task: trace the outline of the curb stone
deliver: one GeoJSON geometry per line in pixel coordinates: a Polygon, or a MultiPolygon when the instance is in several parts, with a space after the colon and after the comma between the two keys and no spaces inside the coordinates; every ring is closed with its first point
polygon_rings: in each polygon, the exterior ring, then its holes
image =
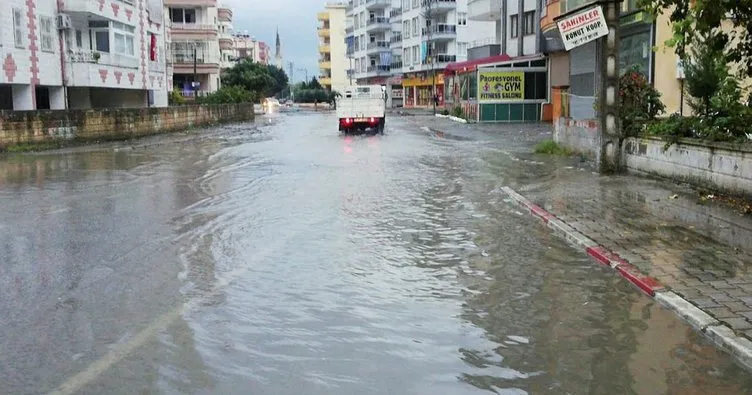
{"type": "Polygon", "coordinates": [[[547,226],[573,246],[583,249],[593,260],[602,265],[612,268],[621,276],[636,286],[648,296],[652,297],[663,306],[672,311],[691,325],[694,329],[708,337],[718,348],[729,353],[745,368],[752,371],[752,341],[736,335],[733,330],[692,304],[688,301],[665,287],[655,279],[640,272],[638,268],[619,256],[570,226],[551,213],[527,199],[509,187],[502,187],[501,191],[508,195],[514,203],[528,210],[530,214],[542,220],[547,226]]]}

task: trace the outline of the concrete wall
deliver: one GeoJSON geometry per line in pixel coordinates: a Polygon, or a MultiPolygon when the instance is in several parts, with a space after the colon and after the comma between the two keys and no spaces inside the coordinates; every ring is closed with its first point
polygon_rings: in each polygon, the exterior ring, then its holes
{"type": "Polygon", "coordinates": [[[253,104],[249,103],[205,106],[183,106],[163,108],[145,108],[81,110],[13,111],[0,111],[0,150],[19,144],[53,142],[70,140],[85,141],[115,140],[132,138],[176,131],[183,131],[189,128],[224,122],[254,120],[253,104]]]}
{"type": "Polygon", "coordinates": [[[752,196],[752,146],[748,145],[743,146],[713,143],[706,143],[689,140],[684,140],[679,144],[672,145],[664,152],[665,142],[662,140],[645,138],[641,139],[631,138],[625,141],[623,149],[624,156],[628,170],[669,178],[699,186],[741,195],[752,196]]]}
{"type": "Polygon", "coordinates": [[[598,122],[594,120],[576,120],[562,117],[554,120],[554,140],[559,144],[574,152],[581,153],[593,159],[597,158],[600,145],[598,137],[598,122]]]}

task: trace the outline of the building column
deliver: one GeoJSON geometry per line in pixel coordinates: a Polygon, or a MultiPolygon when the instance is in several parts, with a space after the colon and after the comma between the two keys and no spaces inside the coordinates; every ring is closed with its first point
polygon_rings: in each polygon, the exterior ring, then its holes
{"type": "Polygon", "coordinates": [[[35,110],[36,108],[34,89],[33,85],[25,84],[27,85],[12,84],[13,108],[15,110],[35,110]]]}
{"type": "Polygon", "coordinates": [[[55,110],[62,110],[66,109],[65,96],[65,91],[63,87],[48,87],[49,93],[50,109],[55,110]]]}

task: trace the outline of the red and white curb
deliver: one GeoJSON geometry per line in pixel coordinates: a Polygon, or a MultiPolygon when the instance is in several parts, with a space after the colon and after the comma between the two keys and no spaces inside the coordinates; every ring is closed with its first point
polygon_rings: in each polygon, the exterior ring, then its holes
{"type": "Polygon", "coordinates": [[[752,341],[736,335],[733,330],[670,290],[655,279],[640,272],[638,268],[619,256],[575,229],[541,207],[533,203],[509,187],[501,187],[502,191],[509,196],[514,203],[526,209],[534,216],[541,220],[558,235],[574,246],[583,250],[599,264],[612,268],[621,276],[633,284],[647,295],[653,298],[665,307],[673,311],[698,331],[704,334],[720,348],[735,357],[745,368],[752,370],[752,341]]]}

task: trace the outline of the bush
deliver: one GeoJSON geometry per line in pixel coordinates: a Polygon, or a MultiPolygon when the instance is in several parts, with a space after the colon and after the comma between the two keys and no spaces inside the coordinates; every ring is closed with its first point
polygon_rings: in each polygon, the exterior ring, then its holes
{"type": "Polygon", "coordinates": [[[244,88],[240,86],[225,86],[213,93],[196,98],[196,104],[217,104],[240,103],[244,103],[255,102],[258,98],[258,96],[248,91],[244,88]]]}
{"type": "Polygon", "coordinates": [[[447,116],[449,115],[449,110],[445,109],[443,110],[442,110],[441,114],[447,116]]]}
{"type": "Polygon", "coordinates": [[[534,151],[538,154],[561,155],[566,156],[571,155],[571,152],[567,149],[561,146],[553,140],[544,140],[536,145],[534,151]]]}
{"type": "Polygon", "coordinates": [[[457,106],[453,108],[453,114],[455,117],[462,118],[464,117],[464,113],[462,107],[458,106],[457,106]]]}
{"type": "Polygon", "coordinates": [[[186,100],[179,91],[175,90],[174,90],[169,93],[168,100],[168,102],[170,106],[175,106],[184,105],[186,102],[186,100]]]}
{"type": "Polygon", "coordinates": [[[660,99],[660,94],[650,83],[644,74],[640,71],[639,67],[635,66],[626,71],[620,78],[619,84],[620,106],[620,118],[622,126],[622,130],[625,136],[640,136],[644,131],[644,126],[649,122],[655,120],[657,116],[665,112],[665,106],[660,99]]]}

